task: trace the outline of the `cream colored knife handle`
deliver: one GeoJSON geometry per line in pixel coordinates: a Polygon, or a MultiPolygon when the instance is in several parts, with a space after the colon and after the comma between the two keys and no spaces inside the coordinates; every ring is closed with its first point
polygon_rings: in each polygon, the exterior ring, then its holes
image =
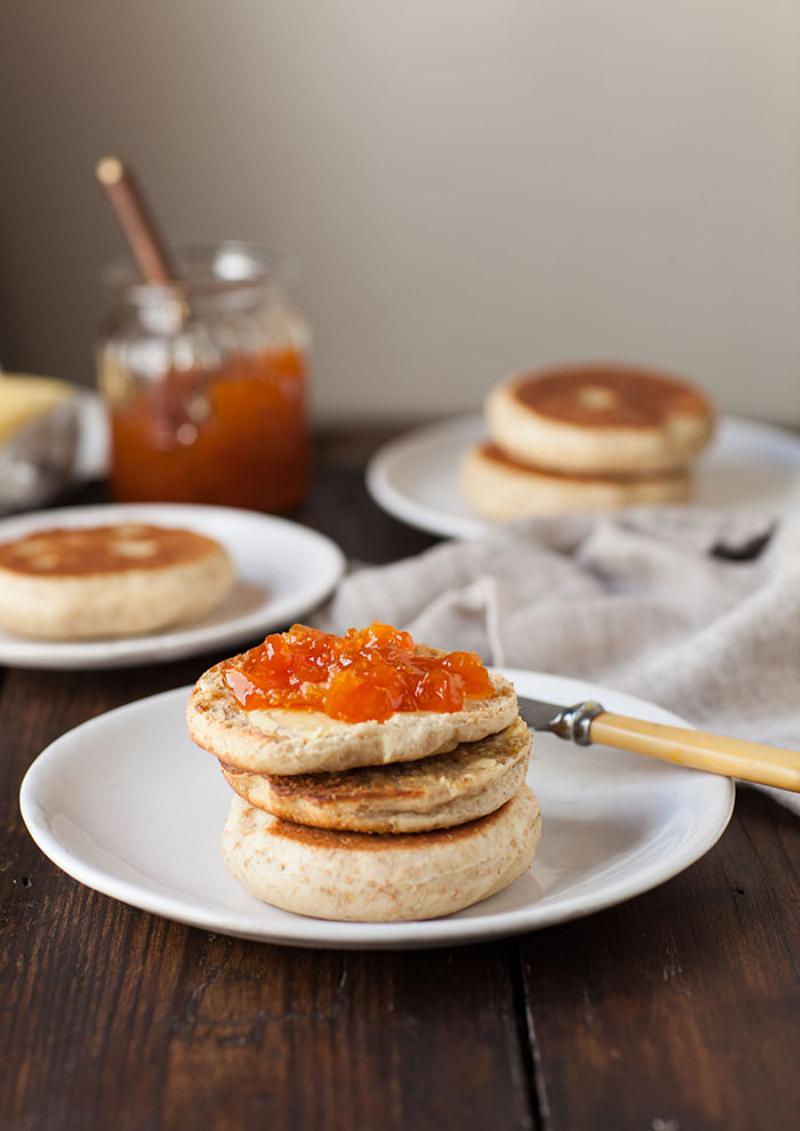
{"type": "Polygon", "coordinates": [[[652,723],[606,712],[592,718],[589,727],[590,741],[702,770],[793,791],[800,792],[800,753],[779,748],[706,733],[691,729],[652,723]]]}

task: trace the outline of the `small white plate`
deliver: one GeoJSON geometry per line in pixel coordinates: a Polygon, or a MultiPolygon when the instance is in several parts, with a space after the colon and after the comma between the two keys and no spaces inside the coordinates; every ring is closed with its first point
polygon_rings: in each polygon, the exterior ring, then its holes
{"type": "Polygon", "coordinates": [[[32,668],[65,669],[107,668],[166,661],[239,642],[296,619],[320,603],[333,588],[344,570],[344,557],[336,545],[326,537],[288,520],[232,508],[176,504],[120,504],[58,509],[5,519],[0,524],[0,543],[51,527],[97,526],[132,521],[190,529],[217,539],[232,556],[237,574],[236,586],[224,602],[202,619],[149,634],[126,638],[70,642],[37,641],[0,631],[0,664],[32,668]]]}
{"type": "MultiPolygon", "coordinates": [[[[34,840],[48,857],[75,879],[132,906],[207,930],[264,941],[311,947],[362,948],[410,948],[469,942],[522,932],[575,918],[635,896],[674,876],[707,852],[725,829],[732,811],[735,790],[729,780],[597,746],[582,749],[548,735],[536,735],[529,781],[540,800],[543,816],[542,841],[531,872],[503,892],[455,916],[415,923],[367,924],[323,921],[287,913],[254,900],[228,875],[220,855],[220,837],[231,794],[213,758],[193,746],[187,735],[184,713],[187,687],[136,702],[87,722],[59,738],[36,759],[23,781],[20,798],[22,815],[34,840]]],[[[560,677],[506,670],[520,694],[566,703],[599,698],[608,708],[668,723],[682,722],[669,712],[626,695],[560,677]]]]}
{"type": "MultiPolygon", "coordinates": [[[[375,501],[388,512],[412,526],[441,536],[464,538],[478,537],[491,527],[475,515],[461,493],[458,480],[460,461],[468,447],[486,439],[486,426],[481,414],[472,414],[413,431],[383,447],[371,460],[367,472],[367,486],[375,501]]],[[[751,507],[778,513],[800,506],[800,438],[779,428],[732,417],[722,417],[713,444],[698,464],[696,504],[712,507],[751,507]]]]}

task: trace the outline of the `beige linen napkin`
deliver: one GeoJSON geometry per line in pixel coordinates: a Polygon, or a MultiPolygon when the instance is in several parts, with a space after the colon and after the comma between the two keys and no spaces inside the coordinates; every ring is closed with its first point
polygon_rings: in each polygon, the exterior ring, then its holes
{"type": "MultiPolygon", "coordinates": [[[[358,569],[346,578],[316,623],[336,631],[377,619],[408,628],[419,639],[442,648],[478,650],[485,662],[591,679],[651,700],[710,730],[792,748],[800,748],[800,513],[777,522],[763,515],[682,508],[639,508],[610,517],[573,516],[520,522],[481,539],[446,543],[416,557],[387,566],[358,569]]],[[[800,796],[777,790],[768,792],[800,814],[800,796]]]]}

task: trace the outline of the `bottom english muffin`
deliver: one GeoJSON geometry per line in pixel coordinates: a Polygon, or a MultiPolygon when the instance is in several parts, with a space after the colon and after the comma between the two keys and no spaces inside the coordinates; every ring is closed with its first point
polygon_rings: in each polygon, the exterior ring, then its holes
{"type": "Polygon", "coordinates": [[[233,798],[223,833],[222,854],[229,869],[246,890],[256,898],[289,911],[324,919],[377,922],[418,920],[452,914],[501,891],[525,873],[531,865],[541,835],[541,817],[538,802],[529,787],[524,786],[495,813],[450,829],[421,833],[382,835],[314,829],[280,820],[252,806],[237,796],[233,798]]]}

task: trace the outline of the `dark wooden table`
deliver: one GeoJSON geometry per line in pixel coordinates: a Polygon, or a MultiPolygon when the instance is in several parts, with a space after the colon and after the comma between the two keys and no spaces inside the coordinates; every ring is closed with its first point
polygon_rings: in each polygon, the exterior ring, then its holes
{"type": "MultiPolygon", "coordinates": [[[[285,949],[222,937],[149,916],[90,891],[60,873],[32,844],[19,817],[16,794],[24,771],[40,750],[65,730],[113,706],[192,681],[216,656],[201,656],[176,664],[103,673],[3,671],[0,698],[2,841],[0,927],[0,1130],[136,1131],[197,1129],[475,1129],[518,1128],[662,1131],[800,1128],[800,821],[761,795],[743,789],[728,833],[702,861],[663,887],[622,906],[571,924],[493,944],[424,952],[350,953],[285,949]]],[[[300,519],[336,538],[348,554],[366,561],[384,561],[420,551],[433,541],[384,516],[367,498],[359,473],[363,451],[352,440],[326,446],[313,497],[300,519]]]]}

